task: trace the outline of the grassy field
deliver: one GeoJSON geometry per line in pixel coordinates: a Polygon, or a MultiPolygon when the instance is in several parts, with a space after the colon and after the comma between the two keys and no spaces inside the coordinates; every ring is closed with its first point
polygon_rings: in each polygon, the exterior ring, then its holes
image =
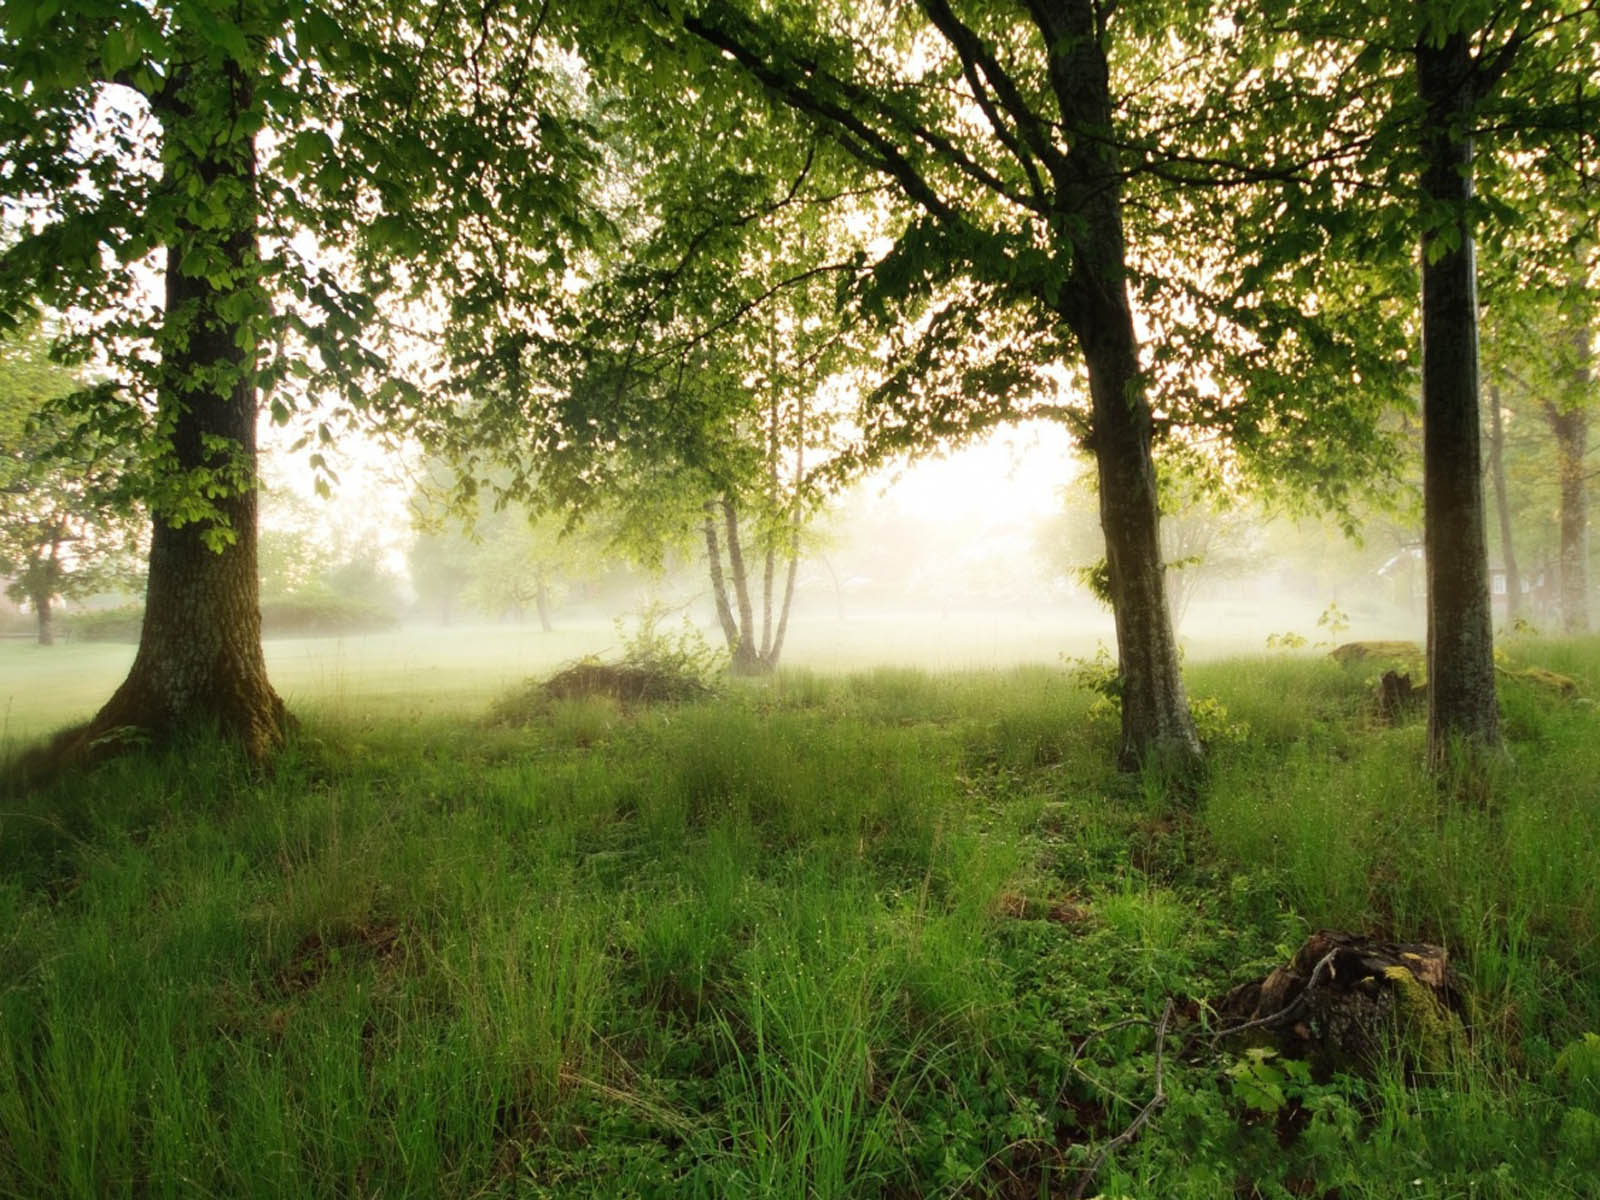
{"type": "MultiPolygon", "coordinates": [[[[468,638],[432,659],[275,643],[271,669],[305,724],[271,771],[257,776],[211,745],[114,763],[6,805],[0,820],[0,1196],[1064,1196],[1152,1093],[1158,1059],[1152,1024],[1173,997],[1188,1024],[1163,1045],[1164,1109],[1105,1160],[1088,1194],[1141,1197],[1592,1197],[1600,1147],[1600,1032],[1600,839],[1597,710],[1517,680],[1502,689],[1512,753],[1486,805],[1456,801],[1421,772],[1422,727],[1374,722],[1363,674],[1319,659],[1221,659],[1189,671],[1212,751],[1199,795],[1172,796],[1159,778],[1112,772],[1113,719],[1057,666],[938,674],[885,668],[844,675],[795,670],[706,702],[626,713],[604,700],[559,702],[517,729],[484,722],[487,701],[515,678],[615,640],[608,628],[559,637],[468,638]],[[1282,960],[1309,930],[1327,925],[1447,943],[1473,996],[1473,1036],[1443,1071],[1310,1081],[1186,1038],[1200,1002],[1282,960]]],[[[87,713],[126,666],[127,648],[70,646],[71,673],[0,646],[14,740],[87,713]]],[[[1600,641],[1530,643],[1514,650],[1600,694],[1600,641]]]]}
{"type": "MultiPolygon", "coordinates": [[[[614,655],[632,627],[594,618],[569,620],[551,634],[528,625],[413,626],[393,632],[343,637],[269,638],[264,644],[273,684],[296,711],[359,719],[445,716],[484,706],[513,684],[588,654],[614,655]]],[[[927,669],[956,670],[1058,662],[1060,655],[1092,657],[1100,645],[1115,643],[1109,614],[1065,616],[1040,609],[1031,613],[955,610],[943,616],[920,611],[852,614],[847,620],[801,616],[790,624],[784,658],[786,666],[837,672],[914,663],[927,669]]],[[[84,642],[39,647],[21,639],[0,640],[0,754],[70,723],[88,718],[123,678],[133,657],[133,645],[84,642]]],[[[1194,626],[1204,631],[1183,640],[1191,661],[1259,651],[1263,643],[1263,617],[1255,609],[1202,605],[1194,626]]],[[[1363,624],[1364,637],[1412,637],[1413,630],[1392,621],[1363,624]]],[[[1299,627],[1313,630],[1310,617],[1299,627]]]]}

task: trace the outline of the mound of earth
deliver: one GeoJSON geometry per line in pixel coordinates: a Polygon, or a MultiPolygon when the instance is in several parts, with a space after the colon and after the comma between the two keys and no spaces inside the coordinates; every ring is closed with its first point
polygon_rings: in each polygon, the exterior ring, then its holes
{"type": "Polygon", "coordinates": [[[1409,667],[1421,668],[1425,660],[1422,649],[1416,643],[1402,640],[1375,640],[1371,641],[1356,641],[1343,644],[1330,651],[1329,656],[1342,665],[1347,666],[1369,663],[1396,663],[1409,667]]]}
{"type": "Polygon", "coordinates": [[[1517,669],[1500,668],[1500,673],[1509,678],[1527,681],[1549,690],[1565,698],[1575,698],[1578,694],[1578,683],[1570,677],[1548,669],[1534,666],[1517,669]]]}
{"type": "Polygon", "coordinates": [[[624,706],[685,701],[709,697],[714,691],[700,678],[669,666],[627,661],[610,663],[587,659],[564,668],[542,682],[533,682],[496,703],[491,713],[491,720],[515,725],[531,720],[551,702],[590,699],[608,699],[624,706]]]}
{"type": "Polygon", "coordinates": [[[549,699],[578,699],[604,696],[625,703],[644,703],[688,700],[709,696],[712,689],[697,677],[659,665],[624,662],[609,663],[587,660],[568,667],[549,678],[539,688],[549,699]]]}

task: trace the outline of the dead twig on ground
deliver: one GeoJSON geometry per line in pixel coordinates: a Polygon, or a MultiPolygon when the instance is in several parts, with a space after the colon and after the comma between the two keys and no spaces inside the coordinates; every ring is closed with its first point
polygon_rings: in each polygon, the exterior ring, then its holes
{"type": "Polygon", "coordinates": [[[1084,1170],[1070,1195],[1072,1200],[1081,1200],[1104,1164],[1115,1151],[1133,1140],[1167,1099],[1164,1089],[1164,1042],[1175,1004],[1169,997],[1156,1027],[1155,1052],[1154,1091],[1151,1099],[1135,1116],[1131,1123],[1119,1134],[1104,1145],[1097,1156],[1084,1170]]]}

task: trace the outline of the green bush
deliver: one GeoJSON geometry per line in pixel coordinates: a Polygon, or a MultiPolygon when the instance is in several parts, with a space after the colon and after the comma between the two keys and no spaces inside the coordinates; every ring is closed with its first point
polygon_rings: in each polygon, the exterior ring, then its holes
{"type": "Polygon", "coordinates": [[[395,627],[397,620],[392,610],[371,601],[347,596],[319,587],[312,587],[285,595],[263,600],[261,607],[263,635],[268,636],[310,636],[352,634],[378,631],[395,627]]]}
{"type": "MultiPolygon", "coordinates": [[[[291,594],[265,599],[261,603],[262,629],[264,637],[327,636],[372,632],[393,628],[397,622],[393,612],[382,606],[320,588],[309,588],[291,594]]],[[[95,642],[138,642],[143,612],[142,607],[129,605],[113,609],[73,614],[64,622],[69,638],[95,642]]]]}
{"type": "Polygon", "coordinates": [[[142,605],[125,605],[112,609],[86,611],[70,615],[63,623],[69,639],[96,642],[136,642],[139,637],[143,613],[142,605]]]}

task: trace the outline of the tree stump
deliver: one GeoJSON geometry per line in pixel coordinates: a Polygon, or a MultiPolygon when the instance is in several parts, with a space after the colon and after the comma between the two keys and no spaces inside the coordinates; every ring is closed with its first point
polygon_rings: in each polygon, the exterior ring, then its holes
{"type": "Polygon", "coordinates": [[[1379,681],[1376,691],[1376,701],[1379,716],[1388,721],[1393,722],[1420,709],[1425,699],[1426,685],[1413,685],[1410,675],[1390,670],[1385,672],[1379,681]]]}
{"type": "Polygon", "coordinates": [[[1320,1073],[1367,1072],[1384,1057],[1397,1053],[1410,1072],[1441,1072],[1465,1036],[1462,994],[1444,947],[1422,943],[1390,943],[1339,931],[1320,931],[1310,936],[1288,964],[1232,989],[1216,1007],[1226,1037],[1274,1047],[1286,1057],[1309,1060],[1320,1073]]]}

